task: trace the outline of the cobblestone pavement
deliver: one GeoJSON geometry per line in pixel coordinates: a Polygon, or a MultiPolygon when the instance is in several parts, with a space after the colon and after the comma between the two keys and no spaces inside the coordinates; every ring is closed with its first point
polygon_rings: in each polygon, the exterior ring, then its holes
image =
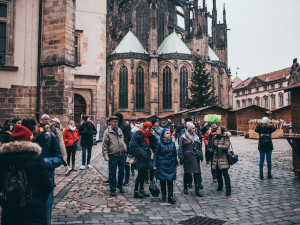
{"type": "MultiPolygon", "coordinates": [[[[226,197],[224,192],[216,192],[217,184],[213,183],[210,172],[210,166],[202,163],[203,191],[204,198],[195,197],[194,189],[190,189],[190,195],[183,195],[182,168],[178,168],[178,175],[174,190],[178,202],[175,206],[161,202],[160,198],[147,198],[142,200],[133,198],[133,185],[135,177],[131,176],[130,185],[125,187],[126,191],[124,195],[118,194],[115,198],[110,197],[108,185],[103,183],[107,176],[107,162],[103,161],[101,150],[101,143],[94,147],[92,161],[94,168],[87,170],[78,170],[65,177],[63,167],[57,168],[55,181],[56,185],[52,224],[175,224],[195,216],[201,216],[223,220],[228,224],[300,224],[300,180],[293,180],[291,148],[285,139],[274,140],[275,148],[272,155],[273,167],[273,179],[259,180],[258,175],[258,161],[257,140],[251,140],[240,137],[232,137],[231,139],[234,151],[239,154],[239,162],[229,170],[232,187],[232,193],[231,197],[226,197]]],[[[77,169],[81,162],[81,154],[79,150],[76,155],[77,169]]]]}

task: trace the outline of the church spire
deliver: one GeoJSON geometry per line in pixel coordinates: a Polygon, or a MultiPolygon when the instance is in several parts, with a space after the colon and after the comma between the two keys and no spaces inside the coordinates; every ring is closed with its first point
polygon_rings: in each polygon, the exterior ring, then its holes
{"type": "Polygon", "coordinates": [[[216,4],[216,0],[213,0],[213,4],[212,17],[212,23],[213,25],[217,24],[217,11],[216,4]]]}
{"type": "Polygon", "coordinates": [[[226,24],[226,15],[225,4],[224,2],[223,15],[223,23],[226,24]]]}

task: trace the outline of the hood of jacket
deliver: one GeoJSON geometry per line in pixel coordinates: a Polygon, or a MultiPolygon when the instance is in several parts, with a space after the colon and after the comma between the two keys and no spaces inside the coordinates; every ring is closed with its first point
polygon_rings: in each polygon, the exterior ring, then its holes
{"type": "Polygon", "coordinates": [[[42,149],[38,144],[26,141],[17,141],[8,143],[2,145],[0,149],[0,154],[10,153],[23,152],[25,151],[30,152],[35,152],[39,154],[40,154],[42,149]]]}
{"type": "Polygon", "coordinates": [[[123,115],[120,113],[116,113],[115,116],[119,118],[119,127],[122,123],[123,125],[124,120],[123,122],[123,115]]]}

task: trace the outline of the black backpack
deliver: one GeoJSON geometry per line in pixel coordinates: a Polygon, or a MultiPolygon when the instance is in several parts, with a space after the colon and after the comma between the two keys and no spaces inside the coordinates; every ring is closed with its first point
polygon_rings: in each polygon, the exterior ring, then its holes
{"type": "Polygon", "coordinates": [[[260,140],[261,147],[266,148],[268,148],[271,144],[271,135],[268,133],[261,133],[260,140]]]}
{"type": "Polygon", "coordinates": [[[12,208],[24,207],[30,203],[32,199],[32,193],[33,193],[32,189],[29,184],[27,175],[25,171],[24,170],[13,165],[10,165],[8,170],[3,178],[1,187],[0,188],[0,205],[6,207],[14,207],[12,208]]]}

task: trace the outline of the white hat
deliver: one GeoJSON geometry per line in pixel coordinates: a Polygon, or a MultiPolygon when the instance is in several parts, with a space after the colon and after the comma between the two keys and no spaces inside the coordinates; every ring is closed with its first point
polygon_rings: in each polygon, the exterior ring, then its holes
{"type": "Polygon", "coordinates": [[[56,122],[59,124],[60,124],[60,120],[58,118],[54,118],[50,120],[56,122]]]}
{"type": "Polygon", "coordinates": [[[268,117],[263,117],[261,121],[263,124],[269,123],[269,121],[270,121],[268,117]]]}

